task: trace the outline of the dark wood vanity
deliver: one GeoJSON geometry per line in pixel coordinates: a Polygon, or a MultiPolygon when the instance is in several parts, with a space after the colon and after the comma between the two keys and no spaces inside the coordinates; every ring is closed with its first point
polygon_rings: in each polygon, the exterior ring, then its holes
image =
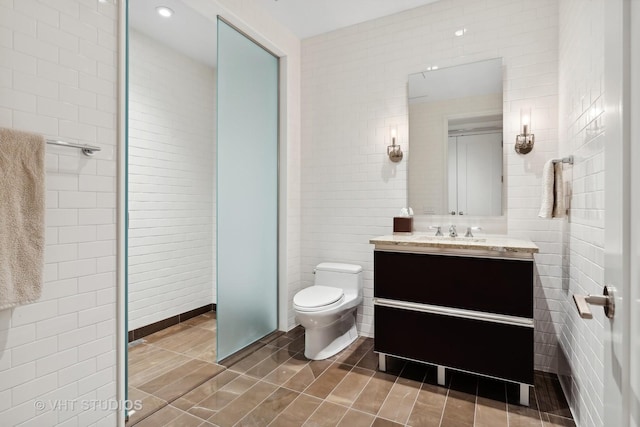
{"type": "Polygon", "coordinates": [[[537,249],[534,244],[524,242],[518,246],[496,245],[492,242],[435,239],[407,237],[388,236],[370,241],[377,245],[374,254],[374,350],[380,355],[380,369],[385,371],[387,355],[438,365],[438,382],[444,384],[445,369],[455,369],[500,379],[520,384],[521,404],[528,405],[529,386],[533,384],[533,276],[533,254],[537,249]]]}

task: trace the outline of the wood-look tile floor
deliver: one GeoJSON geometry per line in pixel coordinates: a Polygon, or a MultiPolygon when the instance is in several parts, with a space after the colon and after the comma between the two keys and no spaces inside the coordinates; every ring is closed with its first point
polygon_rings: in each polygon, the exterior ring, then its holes
{"type": "Polygon", "coordinates": [[[226,368],[216,363],[216,321],[215,312],[209,312],[147,336],[128,348],[128,371],[129,401],[142,400],[142,410],[132,413],[128,425],[134,424],[220,373],[226,368]]]}
{"type": "Polygon", "coordinates": [[[378,372],[378,357],[373,351],[373,339],[361,338],[342,352],[328,360],[310,361],[304,358],[304,330],[299,327],[285,335],[265,341],[264,345],[202,384],[136,424],[136,427],[161,426],[310,426],[365,426],[518,427],[554,427],[575,426],[556,377],[550,374],[536,373],[535,387],[530,394],[530,407],[518,406],[518,387],[499,381],[448,371],[446,388],[436,385],[436,368],[389,358],[387,372],[378,372]]]}

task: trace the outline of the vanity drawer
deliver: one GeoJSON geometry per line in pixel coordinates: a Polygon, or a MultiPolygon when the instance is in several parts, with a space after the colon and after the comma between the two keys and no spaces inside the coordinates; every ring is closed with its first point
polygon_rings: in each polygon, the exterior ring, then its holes
{"type": "Polygon", "coordinates": [[[533,318],[533,260],[527,260],[466,257],[462,256],[375,251],[374,256],[374,297],[452,307],[529,318],[533,318]]]}
{"type": "Polygon", "coordinates": [[[376,305],[374,309],[375,321],[375,332],[374,351],[383,353],[503,379],[521,383],[533,384],[533,327],[528,327],[449,316],[376,305]]]}

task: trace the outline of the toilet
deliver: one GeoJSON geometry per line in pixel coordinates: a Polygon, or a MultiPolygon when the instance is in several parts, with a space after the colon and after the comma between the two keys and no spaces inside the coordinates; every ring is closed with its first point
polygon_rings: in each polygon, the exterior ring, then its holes
{"type": "Polygon", "coordinates": [[[355,341],[358,336],[356,326],[356,308],[362,301],[363,278],[362,267],[358,265],[337,263],[321,263],[316,266],[314,284],[296,293],[293,299],[293,305],[297,320],[305,329],[305,357],[312,360],[320,360],[328,358],[339,352],[355,341]]]}

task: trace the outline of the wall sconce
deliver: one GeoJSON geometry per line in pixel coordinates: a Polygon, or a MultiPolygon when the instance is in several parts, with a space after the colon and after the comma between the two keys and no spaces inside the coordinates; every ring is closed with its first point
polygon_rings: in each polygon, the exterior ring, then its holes
{"type": "Polygon", "coordinates": [[[392,143],[393,144],[387,147],[387,152],[389,159],[393,162],[397,162],[401,161],[403,157],[403,153],[400,146],[396,144],[397,134],[397,126],[390,126],[390,134],[392,143]]]}
{"type": "Polygon", "coordinates": [[[534,145],[535,137],[534,133],[530,133],[531,121],[531,109],[521,109],[521,117],[520,122],[521,130],[521,134],[516,136],[515,151],[519,154],[526,154],[532,151],[534,145]]]}

